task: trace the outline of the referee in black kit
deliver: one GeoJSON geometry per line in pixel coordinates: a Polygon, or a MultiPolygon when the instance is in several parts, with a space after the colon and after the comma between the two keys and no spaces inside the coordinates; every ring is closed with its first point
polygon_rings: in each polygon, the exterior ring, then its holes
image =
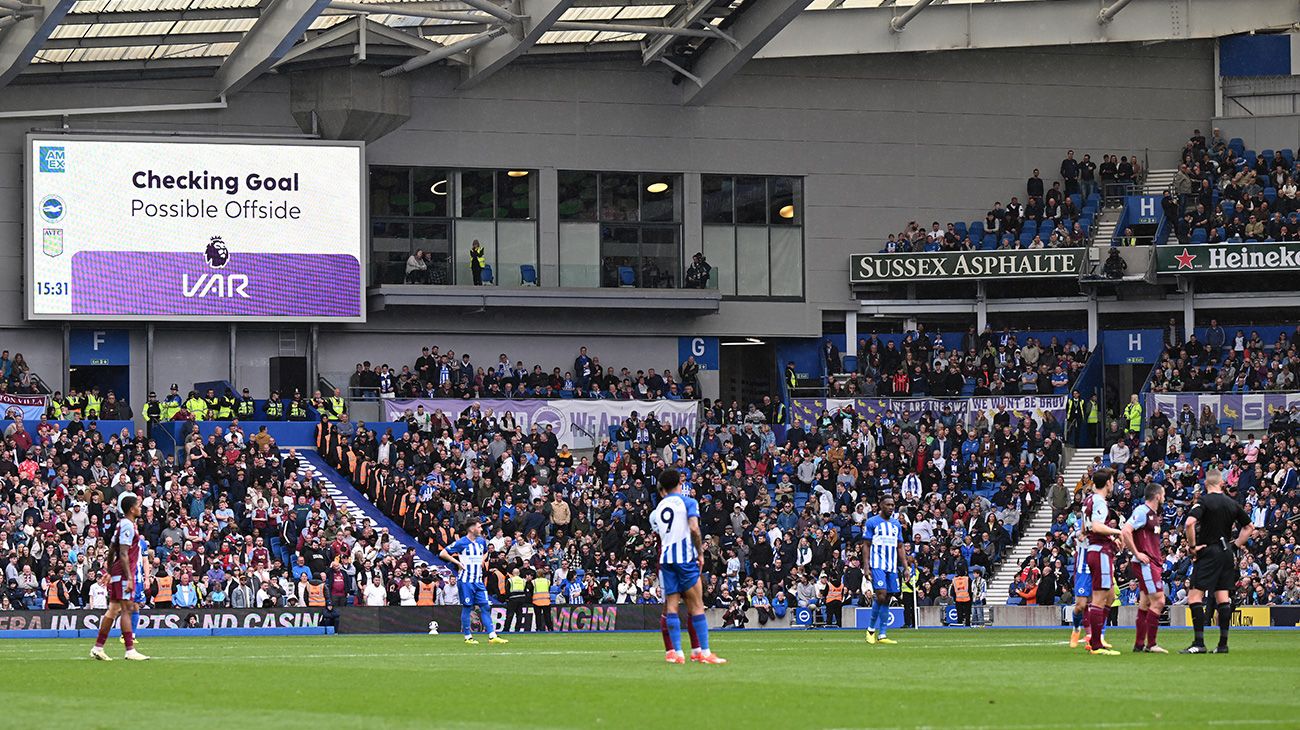
{"type": "Polygon", "coordinates": [[[1221,472],[1209,469],[1205,478],[1205,491],[1191,509],[1184,528],[1187,542],[1192,548],[1194,559],[1188,599],[1195,635],[1194,642],[1182,654],[1228,653],[1228,636],[1232,614],[1231,592],[1235,587],[1238,575],[1234,548],[1242,549],[1255,530],[1246,511],[1234,498],[1224,494],[1221,472]],[[1213,652],[1207,651],[1204,642],[1204,631],[1207,617],[1204,602],[1207,593],[1213,592],[1220,631],[1219,644],[1213,652]]]}

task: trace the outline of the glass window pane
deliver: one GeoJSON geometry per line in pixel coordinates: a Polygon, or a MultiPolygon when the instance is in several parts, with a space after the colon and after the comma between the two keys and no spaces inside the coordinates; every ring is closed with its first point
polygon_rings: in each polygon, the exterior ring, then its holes
{"type": "MultiPolygon", "coordinates": [[[[404,222],[373,221],[371,228],[371,253],[370,264],[372,285],[389,284],[400,284],[407,282],[406,271],[407,258],[412,254],[409,224],[404,222]]],[[[410,283],[421,283],[422,276],[416,275],[410,283]]]]}
{"type": "Polygon", "coordinates": [[[795,226],[775,226],[769,229],[771,244],[771,296],[803,296],[802,239],[802,228],[795,226]]]}
{"type": "Polygon", "coordinates": [[[483,248],[485,264],[493,269],[494,279],[496,272],[496,224],[492,221],[458,220],[455,225],[454,279],[453,283],[463,286],[474,285],[470,260],[470,252],[474,241],[478,241],[483,248]]]}
{"type": "Polygon", "coordinates": [[[498,171],[497,176],[497,217],[501,219],[534,219],[537,199],[536,188],[537,173],[527,170],[514,170],[510,171],[498,171]]]}
{"type": "Polygon", "coordinates": [[[412,215],[423,217],[447,217],[449,208],[449,170],[434,168],[416,168],[413,172],[413,194],[412,215]]]}
{"type": "Polygon", "coordinates": [[[405,216],[410,214],[410,205],[409,180],[410,170],[406,168],[382,167],[371,167],[370,172],[370,214],[376,216],[405,216]]]}
{"type": "Polygon", "coordinates": [[[495,217],[494,195],[493,186],[494,176],[491,171],[466,170],[460,173],[460,193],[461,209],[459,218],[491,219],[495,217]]]}
{"type": "Polygon", "coordinates": [[[600,226],[593,223],[560,223],[559,235],[560,287],[571,287],[594,288],[601,285],[600,226]]]}
{"type": "Polygon", "coordinates": [[[737,296],[769,296],[768,280],[769,274],[768,231],[767,227],[740,227],[736,229],[737,245],[737,296]]]}
{"type": "Polygon", "coordinates": [[[680,209],[681,191],[680,176],[672,175],[645,174],[641,176],[642,190],[641,221],[671,222],[680,220],[680,209]]]}
{"type": "Polygon", "coordinates": [[[597,209],[597,174],[591,172],[559,171],[558,176],[558,211],[560,220],[581,221],[595,221],[597,209]]]}
{"type": "Polygon", "coordinates": [[[520,286],[522,282],[521,265],[532,265],[536,271],[537,264],[537,225],[533,222],[502,221],[497,223],[497,266],[494,273],[499,286],[520,286]]]}
{"type": "Polygon", "coordinates": [[[754,224],[763,225],[767,223],[766,212],[766,178],[753,176],[735,178],[735,196],[736,224],[754,224]]]}
{"type": "Polygon", "coordinates": [[[709,279],[717,281],[720,292],[725,296],[736,295],[735,241],[735,227],[727,225],[706,225],[703,229],[703,247],[706,260],[712,267],[709,279]]]}
{"type": "Polygon", "coordinates": [[[681,275],[680,263],[679,226],[654,226],[642,228],[641,260],[641,286],[648,288],[677,288],[681,275]]]}
{"type": "Polygon", "coordinates": [[[601,254],[601,286],[614,287],[627,285],[640,286],[639,268],[640,258],[639,229],[633,226],[624,226],[602,225],[600,234],[601,254]]]}
{"type": "Polygon", "coordinates": [[[600,212],[600,221],[637,221],[639,217],[639,176],[635,174],[603,173],[599,176],[601,181],[600,212]]]}
{"type": "Polygon", "coordinates": [[[733,180],[731,176],[711,175],[702,175],[702,207],[703,223],[709,223],[730,224],[734,222],[733,205],[733,180]]]}
{"type": "Polygon", "coordinates": [[[772,225],[802,225],[802,196],[801,191],[802,179],[794,177],[771,177],[769,187],[770,193],[769,220],[772,225]]]}
{"type": "Polygon", "coordinates": [[[428,274],[431,284],[451,284],[451,251],[449,237],[449,224],[444,222],[420,222],[413,225],[413,247],[429,252],[428,274]]]}

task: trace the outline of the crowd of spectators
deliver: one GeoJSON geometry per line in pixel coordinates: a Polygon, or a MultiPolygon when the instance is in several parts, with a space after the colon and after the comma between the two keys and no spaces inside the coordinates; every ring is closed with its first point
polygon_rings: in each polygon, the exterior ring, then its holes
{"type": "MultiPolygon", "coordinates": [[[[704,589],[707,603],[737,617],[753,606],[763,622],[788,608],[817,602],[829,586],[843,586],[846,606],[872,593],[859,561],[860,528],[886,494],[897,497],[920,571],[901,598],[925,605],[944,601],[953,576],[989,570],[1004,556],[1026,522],[1033,504],[1056,477],[1062,453],[1059,429],[1000,412],[971,429],[940,414],[890,414],[866,421],[849,409],[823,414],[812,426],[791,426],[782,445],[771,425],[781,408],[769,398],[745,408],[704,401],[703,422],[695,434],[655,419],[652,409],[627,420],[612,438],[603,438],[591,456],[576,456],[546,428],[525,431],[504,414],[493,416],[470,409],[431,427],[413,420],[404,431],[379,434],[361,430],[351,439],[340,437],[325,448],[335,465],[390,517],[435,552],[455,539],[466,520],[482,521],[491,547],[489,591],[501,595],[503,577],[513,570],[550,576],[558,602],[657,603],[662,599],[656,573],[657,538],[649,527],[657,474],[669,465],[683,472],[687,490],[700,500],[705,547],[704,589]]],[[[439,576],[440,587],[455,579],[439,576]]]]}
{"type": "Polygon", "coordinates": [[[1171,187],[1162,200],[1163,213],[1173,226],[1173,233],[1180,244],[1233,242],[1300,241],[1300,199],[1297,194],[1295,155],[1292,149],[1248,151],[1240,139],[1225,139],[1220,129],[1214,129],[1208,139],[1197,129],[1185,144],[1171,187]]]}
{"type": "Polygon", "coordinates": [[[880,253],[1061,248],[1083,246],[1088,242],[1093,219],[1104,197],[1118,197],[1132,190],[1144,178],[1145,170],[1136,156],[1104,154],[1100,166],[1087,153],[1077,160],[1073,150],[1068,150],[1059,167],[1060,179],[1047,184],[1035,168],[1026,182],[1023,204],[1019,194],[1011,195],[1005,207],[1001,200],[995,201],[982,220],[950,222],[943,226],[934,220],[928,228],[914,220],[898,233],[890,233],[880,253]]]}
{"type": "MultiPolygon", "coordinates": [[[[1172,320],[1165,330],[1165,350],[1150,379],[1150,389],[1155,392],[1211,392],[1236,394],[1263,391],[1288,391],[1297,389],[1297,378],[1300,374],[1300,359],[1297,355],[1296,338],[1300,336],[1300,326],[1289,336],[1282,331],[1272,343],[1266,343],[1257,331],[1251,331],[1248,337],[1245,329],[1226,330],[1212,319],[1203,340],[1192,332],[1184,342],[1179,329],[1172,320]]],[[[1182,412],[1177,417],[1184,430],[1189,434],[1199,429],[1185,424],[1190,421],[1199,424],[1203,415],[1214,421],[1214,416],[1207,410],[1205,414],[1182,412]]]]}
{"type": "Polygon", "coordinates": [[[586,347],[581,347],[572,362],[563,369],[556,365],[547,370],[540,363],[527,367],[522,359],[512,362],[507,354],[501,353],[492,364],[474,363],[469,353],[457,353],[450,348],[445,351],[434,345],[423,347],[413,365],[402,364],[398,370],[385,363],[373,368],[370,361],[358,362],[348,381],[349,392],[357,398],[450,398],[454,399],[579,398],[622,400],[651,400],[661,398],[676,400],[695,400],[699,392],[699,366],[693,355],[675,368],[635,370],[602,365],[598,355],[589,355],[586,347]]]}
{"type": "Polygon", "coordinates": [[[43,418],[35,435],[27,431],[20,420],[7,427],[0,464],[0,549],[4,555],[4,588],[0,592],[0,611],[69,608],[103,609],[107,606],[106,550],[101,535],[114,516],[118,495],[129,490],[142,498],[141,533],[150,546],[145,583],[149,605],[168,608],[318,606],[331,599],[340,602],[359,595],[358,587],[375,575],[399,582],[416,570],[412,554],[381,530],[339,508],[316,480],[299,475],[301,460],[294,450],[281,451],[265,431],[247,436],[236,423],[205,438],[193,435],[179,461],[139,433],[104,433],[76,419],[64,429],[43,418]]]}
{"type": "Polygon", "coordinates": [[[13,394],[37,394],[41,392],[39,377],[35,374],[21,353],[11,353],[7,349],[0,352],[0,394],[8,393],[13,394]]]}
{"type": "MultiPolygon", "coordinates": [[[[857,369],[846,378],[832,378],[827,390],[830,397],[897,397],[920,396],[1066,394],[1087,362],[1088,350],[1068,339],[1063,344],[1055,336],[1045,343],[1032,336],[1019,335],[1006,327],[998,333],[988,326],[980,333],[972,326],[962,335],[960,343],[945,343],[941,335],[930,335],[922,324],[918,329],[905,334],[900,344],[883,341],[875,332],[857,342],[857,369]]],[[[843,368],[837,355],[827,358],[828,373],[838,375],[843,368]]]]}

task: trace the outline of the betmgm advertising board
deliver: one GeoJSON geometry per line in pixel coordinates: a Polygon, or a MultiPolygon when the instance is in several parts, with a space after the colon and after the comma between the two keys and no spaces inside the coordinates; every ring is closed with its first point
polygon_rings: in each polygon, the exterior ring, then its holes
{"type": "Polygon", "coordinates": [[[141,137],[32,134],[26,140],[26,302],[28,319],[215,321],[365,321],[366,177],[364,143],[240,138],[141,137]]]}

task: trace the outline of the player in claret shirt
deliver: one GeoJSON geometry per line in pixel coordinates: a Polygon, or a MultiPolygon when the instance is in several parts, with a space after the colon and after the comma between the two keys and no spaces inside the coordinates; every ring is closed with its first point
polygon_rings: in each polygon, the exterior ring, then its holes
{"type": "Polygon", "coordinates": [[[1093,491],[1084,500],[1084,514],[1088,542],[1086,560],[1092,579],[1092,598],[1085,617],[1085,626],[1089,633],[1089,653],[1094,655],[1115,656],[1120,652],[1103,647],[1101,634],[1114,598],[1114,561],[1120,530],[1108,525],[1109,511],[1107,500],[1113,491],[1114,473],[1110,469],[1102,468],[1093,473],[1093,491]]]}
{"type": "Polygon", "coordinates": [[[1164,486],[1152,483],[1146,489],[1144,502],[1136,507],[1122,529],[1122,542],[1134,554],[1130,569],[1139,587],[1140,595],[1138,606],[1136,638],[1133,651],[1165,654],[1169,653],[1155,642],[1161,613],[1165,605],[1165,595],[1162,575],[1163,561],[1160,532],[1164,486]]]}

